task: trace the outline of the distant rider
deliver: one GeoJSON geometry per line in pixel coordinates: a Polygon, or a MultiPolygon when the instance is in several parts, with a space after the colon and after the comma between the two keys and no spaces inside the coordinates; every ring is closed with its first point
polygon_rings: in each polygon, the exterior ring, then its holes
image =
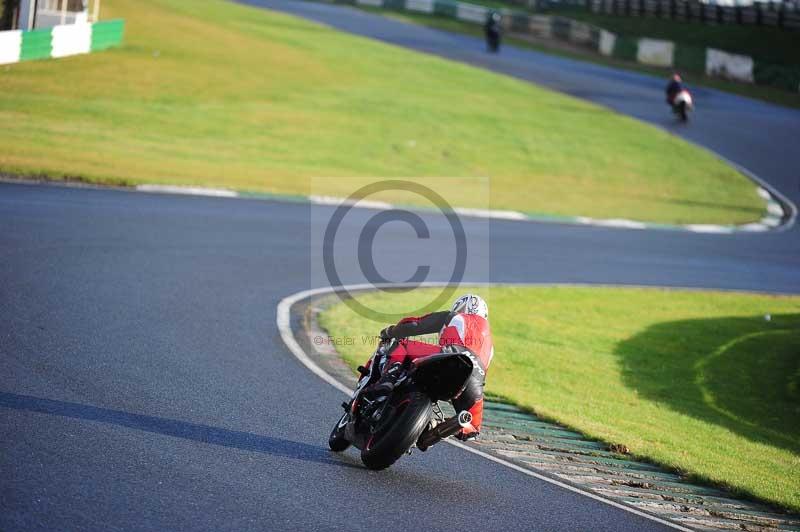
{"type": "MultiPolygon", "coordinates": [[[[383,375],[377,383],[365,390],[366,394],[373,396],[385,395],[393,390],[395,380],[407,358],[411,360],[443,352],[453,347],[468,349],[467,353],[473,361],[473,371],[464,390],[452,402],[457,412],[468,410],[472,415],[471,427],[464,428],[455,436],[464,441],[477,438],[481,427],[483,406],[483,391],[485,383],[486,372],[491,362],[494,352],[488,317],[488,306],[482,298],[473,294],[466,294],[457,299],[451,310],[431,313],[421,317],[407,317],[381,331],[381,339],[396,339],[400,340],[383,365],[383,375]],[[439,333],[438,345],[407,339],[408,337],[435,333],[439,333]]],[[[375,361],[369,360],[367,367],[375,361]]]]}
{"type": "Polygon", "coordinates": [[[669,106],[673,106],[674,104],[675,97],[685,88],[683,84],[680,74],[674,73],[671,78],[671,79],[666,88],[666,100],[669,106]]]}
{"type": "Polygon", "coordinates": [[[499,51],[501,30],[501,15],[495,11],[490,11],[487,16],[484,26],[487,48],[489,51],[495,53],[499,51]]]}

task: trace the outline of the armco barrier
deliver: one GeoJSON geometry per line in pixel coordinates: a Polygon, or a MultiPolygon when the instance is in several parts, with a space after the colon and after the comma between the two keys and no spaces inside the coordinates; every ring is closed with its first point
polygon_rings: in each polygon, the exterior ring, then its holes
{"type": "Polygon", "coordinates": [[[535,36],[545,39],[549,39],[553,38],[551,19],[547,16],[537,15],[531,15],[529,19],[528,33],[535,36]]]}
{"type": "Polygon", "coordinates": [[[530,21],[531,17],[527,16],[526,14],[515,12],[508,17],[504,17],[505,20],[510,20],[510,31],[515,32],[525,33],[529,31],[530,26],[531,22],[530,21]]]}
{"type": "Polygon", "coordinates": [[[598,49],[601,54],[607,56],[612,56],[615,48],[617,36],[614,34],[605,30],[600,30],[598,49]]]}
{"type": "Polygon", "coordinates": [[[434,12],[434,4],[433,0],[406,0],[405,5],[405,9],[409,11],[419,12],[424,13],[430,14],[434,12]]]}
{"type": "Polygon", "coordinates": [[[553,36],[560,40],[569,41],[570,36],[571,20],[566,18],[556,16],[550,18],[551,22],[551,31],[553,36]]]}
{"type": "Polygon", "coordinates": [[[674,63],[674,43],[670,41],[643,38],[638,40],[636,61],[643,64],[666,67],[671,67],[674,63]]]}
{"type": "Polygon", "coordinates": [[[0,32],[0,64],[9,64],[22,61],[51,58],[57,58],[103,50],[121,44],[124,28],[124,20],[112,20],[87,24],[83,23],[66,25],[59,25],[52,28],[28,31],[21,31],[17,30],[0,32]]]}
{"type": "Polygon", "coordinates": [[[751,57],[742,55],[727,53],[723,51],[710,48],[706,50],[706,74],[712,76],[753,83],[753,61],[751,57]]]}

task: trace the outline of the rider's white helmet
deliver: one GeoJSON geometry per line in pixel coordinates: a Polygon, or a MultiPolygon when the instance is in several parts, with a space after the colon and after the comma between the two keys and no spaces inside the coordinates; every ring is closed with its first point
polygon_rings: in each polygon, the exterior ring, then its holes
{"type": "Polygon", "coordinates": [[[473,294],[465,294],[457,299],[453,305],[452,312],[477,315],[485,319],[488,319],[488,306],[484,299],[477,295],[473,294]]]}

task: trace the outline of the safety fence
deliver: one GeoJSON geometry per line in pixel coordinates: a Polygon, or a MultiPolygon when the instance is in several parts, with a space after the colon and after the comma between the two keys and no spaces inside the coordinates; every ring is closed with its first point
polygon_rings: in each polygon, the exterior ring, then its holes
{"type": "Polygon", "coordinates": [[[730,24],[771,26],[795,30],[800,29],[800,13],[795,4],[786,2],[755,2],[751,5],[736,5],[726,6],[693,0],[587,0],[586,5],[592,12],[618,15],[674,19],[681,21],[694,21],[709,24],[730,24]]]}
{"type": "Polygon", "coordinates": [[[120,19],[89,24],[85,23],[58,25],[51,28],[27,31],[17,30],[0,32],[0,64],[16,63],[21,61],[62,57],[93,52],[107,49],[121,44],[124,31],[124,21],[120,19]]]}
{"type": "Polygon", "coordinates": [[[616,35],[600,30],[606,41],[596,49],[602,54],[624,60],[636,61],[643,64],[670,68],[683,72],[703,73],[708,76],[780,88],[791,91],[800,91],[800,66],[778,65],[763,62],[746,55],[736,54],[712,48],[703,48],[690,46],[663,40],[644,38],[633,38],[616,35]]]}
{"type": "MultiPolygon", "coordinates": [[[[800,91],[800,66],[791,66],[768,64],[744,55],[735,54],[711,48],[699,48],[663,40],[644,38],[634,38],[618,35],[598,27],[561,16],[534,14],[506,9],[499,9],[504,29],[511,34],[536,37],[545,40],[560,40],[614,58],[632,61],[647,65],[676,69],[687,72],[704,73],[709,76],[776,87],[793,91],[800,91]]],[[[447,17],[474,24],[483,24],[492,9],[484,6],[448,0],[334,0],[338,3],[398,10],[447,17]]]]}

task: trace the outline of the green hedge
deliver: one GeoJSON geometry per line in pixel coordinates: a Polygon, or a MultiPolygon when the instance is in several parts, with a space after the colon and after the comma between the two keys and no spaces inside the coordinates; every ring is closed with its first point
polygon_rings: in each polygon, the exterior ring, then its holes
{"type": "Polygon", "coordinates": [[[405,0],[383,0],[383,6],[386,8],[396,10],[405,10],[405,0]]]}
{"type": "Polygon", "coordinates": [[[638,49],[638,39],[618,35],[615,44],[613,52],[613,56],[619,59],[632,61],[636,61],[638,49]]]}
{"type": "Polygon", "coordinates": [[[455,17],[457,12],[456,3],[447,1],[439,0],[435,0],[434,5],[434,13],[438,15],[449,17],[455,17]]]}
{"type": "Polygon", "coordinates": [[[766,64],[755,62],[753,72],[754,80],[756,84],[776,87],[796,92],[800,91],[800,66],[786,66],[782,65],[766,64]]]}
{"type": "Polygon", "coordinates": [[[698,48],[691,46],[687,46],[676,42],[673,63],[675,68],[680,71],[685,71],[703,73],[705,72],[706,50],[703,48],[698,48]]]}

